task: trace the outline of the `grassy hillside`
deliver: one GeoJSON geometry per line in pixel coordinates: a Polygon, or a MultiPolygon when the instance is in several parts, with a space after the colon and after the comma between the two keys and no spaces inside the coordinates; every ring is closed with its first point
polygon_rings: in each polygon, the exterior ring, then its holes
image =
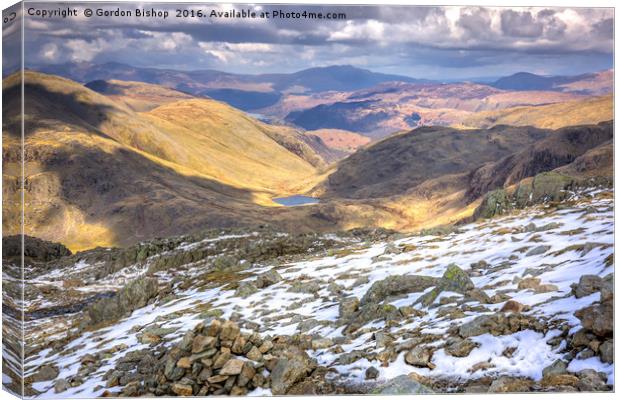
{"type": "Polygon", "coordinates": [[[306,134],[318,137],[329,147],[333,149],[348,153],[353,153],[359,148],[364,146],[371,142],[370,138],[354,132],[336,129],[319,129],[321,130],[307,131],[306,134]]]}
{"type": "Polygon", "coordinates": [[[541,128],[555,129],[567,126],[587,124],[594,124],[613,119],[613,99],[612,94],[608,95],[539,106],[514,107],[496,111],[485,111],[468,116],[457,126],[477,128],[487,128],[497,125],[528,126],[533,126],[541,128]]]}
{"type": "MultiPolygon", "coordinates": [[[[128,244],[143,239],[187,232],[211,226],[233,226],[262,223],[274,219],[266,205],[274,206],[270,199],[274,194],[293,193],[317,176],[317,168],[311,164],[322,165],[323,161],[313,149],[290,133],[288,128],[265,125],[222,103],[203,99],[181,100],[166,104],[145,113],[136,113],[122,101],[116,101],[69,80],[28,71],[25,75],[26,113],[25,117],[26,197],[26,233],[65,244],[73,250],[108,245],[128,244]]],[[[16,164],[19,158],[19,122],[8,119],[3,124],[3,149],[5,165],[16,164]]],[[[19,79],[14,76],[5,79],[3,93],[7,114],[19,109],[19,79]]],[[[5,172],[5,189],[6,194],[13,197],[18,189],[18,172],[8,168],[5,172]]],[[[15,217],[4,223],[4,234],[16,233],[20,227],[15,217]]],[[[7,216],[17,216],[18,204],[6,207],[7,216]]]]}
{"type": "Polygon", "coordinates": [[[137,112],[150,110],[164,104],[181,100],[192,99],[194,96],[172,89],[158,85],[141,82],[132,81],[112,80],[107,81],[101,80],[98,80],[87,83],[85,86],[118,102],[137,112]]]}

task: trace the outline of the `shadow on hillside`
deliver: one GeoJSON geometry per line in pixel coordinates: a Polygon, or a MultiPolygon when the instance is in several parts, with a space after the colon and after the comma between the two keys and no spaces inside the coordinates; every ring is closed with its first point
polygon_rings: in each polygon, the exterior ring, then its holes
{"type": "MultiPolygon", "coordinates": [[[[100,135],[104,137],[110,137],[98,130],[99,126],[107,120],[108,113],[112,111],[118,112],[114,107],[103,104],[93,104],[81,99],[74,94],[62,93],[55,91],[51,91],[42,84],[29,82],[27,77],[24,86],[24,113],[25,117],[24,132],[26,138],[34,132],[41,129],[59,130],[58,123],[85,125],[90,127],[100,135]]],[[[19,116],[21,112],[21,88],[17,85],[13,85],[3,90],[3,106],[5,110],[3,116],[5,120],[3,130],[13,137],[21,137],[21,128],[19,116]]]]}
{"type": "MultiPolygon", "coordinates": [[[[103,225],[113,234],[115,243],[125,245],[147,239],[187,233],[209,227],[229,227],[242,225],[251,215],[260,211],[260,206],[252,204],[253,195],[250,191],[239,189],[202,177],[186,176],[130,150],[120,149],[110,153],[75,143],[70,147],[44,155],[40,153],[45,170],[50,172],[60,184],[59,196],[62,202],[75,207],[80,211],[86,224],[103,225]]],[[[42,180],[27,184],[27,194],[44,192],[49,182],[42,180]]],[[[57,207],[48,207],[43,220],[54,220],[64,209],[57,207]]]]}
{"type": "MultiPolygon", "coordinates": [[[[209,227],[230,227],[248,224],[260,216],[261,207],[253,203],[254,195],[251,191],[237,188],[200,176],[187,176],[129,149],[121,148],[110,152],[94,144],[65,140],[61,146],[53,146],[56,135],[63,135],[61,124],[74,125],[111,140],[100,128],[115,107],[88,102],[88,93],[68,94],[50,90],[38,82],[26,82],[25,91],[26,127],[24,132],[27,138],[37,131],[50,129],[49,143],[44,137],[38,144],[35,140],[25,148],[26,164],[37,161],[37,173],[27,178],[25,183],[27,203],[33,206],[26,221],[53,221],[64,217],[67,205],[78,209],[84,224],[105,226],[113,235],[115,244],[124,245],[152,238],[186,233],[209,227]]],[[[21,95],[19,83],[3,90],[3,99],[7,118],[3,128],[6,135],[19,138],[21,134],[19,115],[21,108],[21,95]]],[[[5,149],[5,161],[19,162],[19,147],[5,149]]],[[[17,194],[17,186],[9,190],[8,195],[17,194]]],[[[57,226],[58,231],[63,232],[67,226],[57,226]]],[[[70,225],[76,221],[64,221],[70,225]]],[[[40,236],[31,231],[31,235],[40,236]]]]}

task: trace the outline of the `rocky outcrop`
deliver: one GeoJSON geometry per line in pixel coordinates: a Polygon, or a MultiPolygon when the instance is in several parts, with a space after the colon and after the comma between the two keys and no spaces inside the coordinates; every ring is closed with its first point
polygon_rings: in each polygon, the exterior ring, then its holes
{"type": "Polygon", "coordinates": [[[158,294],[159,288],[157,279],[153,278],[139,278],[129,283],[125,286],[115,295],[111,298],[105,298],[98,301],[89,306],[86,311],[91,323],[95,324],[103,322],[115,321],[128,315],[135,310],[146,306],[150,300],[158,294]]]}
{"type": "Polygon", "coordinates": [[[394,275],[388,277],[383,280],[374,283],[362,298],[359,305],[364,306],[373,303],[378,303],[383,301],[389,297],[417,292],[422,292],[430,287],[434,286],[438,283],[438,279],[432,277],[416,275],[394,275]]]}
{"type": "Polygon", "coordinates": [[[441,292],[446,291],[464,294],[483,302],[490,303],[490,298],[481,290],[477,290],[475,286],[467,274],[455,264],[450,264],[447,268],[442,277],[434,288],[419,299],[418,302],[425,306],[429,306],[434,302],[441,292]]]}
{"type": "MultiPolygon", "coordinates": [[[[606,144],[613,139],[613,123],[609,121],[593,125],[574,126],[558,129],[550,135],[518,152],[507,156],[498,161],[484,165],[469,174],[470,182],[466,197],[472,201],[491,191],[518,185],[511,201],[519,208],[549,200],[558,201],[565,197],[564,190],[570,185],[577,185],[583,173],[570,175],[571,171],[565,168],[560,173],[554,170],[571,164],[590,150],[606,144]]],[[[490,203],[483,206],[475,216],[488,218],[497,204],[490,203]]],[[[592,173],[587,175],[605,175],[609,173],[605,165],[588,165],[592,173]]],[[[505,196],[495,192],[493,197],[507,204],[505,196]]],[[[598,159],[602,163],[609,163],[609,159],[598,159]]]]}
{"type": "Polygon", "coordinates": [[[23,254],[29,261],[42,262],[46,262],[63,257],[72,255],[71,251],[61,244],[48,241],[26,235],[23,235],[23,249],[22,248],[22,235],[13,235],[11,236],[6,236],[2,238],[2,250],[3,258],[22,257],[22,249],[23,254]]]}
{"type": "Polygon", "coordinates": [[[274,395],[286,395],[291,388],[311,375],[317,365],[301,348],[288,344],[284,338],[273,340],[255,333],[242,333],[237,323],[227,320],[213,320],[207,324],[199,324],[192,330],[187,332],[180,342],[170,348],[159,347],[126,356],[120,359],[116,367],[106,373],[107,385],[111,389],[118,385],[124,386],[120,394],[135,396],[146,395],[171,396],[244,395],[257,388],[270,389],[274,395]]]}
{"type": "Polygon", "coordinates": [[[614,326],[613,319],[614,315],[613,306],[614,293],[613,280],[613,274],[600,278],[589,275],[582,276],[578,284],[573,286],[573,294],[583,296],[594,293],[600,292],[600,301],[575,312],[575,316],[581,321],[582,328],[571,337],[570,344],[574,352],[580,354],[584,357],[598,355],[603,362],[608,363],[613,363],[614,359],[614,336],[613,332],[614,326]]]}
{"type": "Polygon", "coordinates": [[[545,326],[543,322],[533,317],[517,313],[505,314],[500,312],[495,314],[481,315],[459,327],[458,332],[461,337],[467,338],[484,334],[489,333],[495,336],[506,335],[514,333],[522,330],[529,329],[541,332],[545,326]]]}

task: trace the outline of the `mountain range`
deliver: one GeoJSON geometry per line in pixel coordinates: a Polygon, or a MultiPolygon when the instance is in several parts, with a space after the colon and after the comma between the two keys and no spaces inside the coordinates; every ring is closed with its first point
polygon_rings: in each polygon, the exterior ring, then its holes
{"type": "MultiPolygon", "coordinates": [[[[292,73],[264,74],[235,74],[214,70],[202,70],[188,71],[137,67],[115,62],[100,64],[83,62],[36,66],[32,69],[42,72],[61,76],[83,83],[99,80],[116,80],[137,81],[161,85],[194,95],[211,97],[246,111],[259,110],[267,115],[283,118],[292,112],[324,104],[323,98],[334,104],[343,98],[337,93],[346,93],[345,97],[368,97],[371,93],[351,93],[378,86],[370,91],[399,91],[393,85],[387,88],[380,85],[394,82],[419,85],[430,84],[438,85],[442,82],[397,75],[378,73],[348,65],[338,65],[312,68],[292,73]],[[296,107],[290,107],[291,100],[296,103],[296,107]]],[[[562,92],[585,95],[599,95],[611,93],[613,78],[613,70],[574,76],[543,76],[523,72],[499,79],[495,82],[478,86],[511,92],[520,91],[541,91],[562,92]]],[[[463,82],[453,82],[442,86],[453,87],[458,91],[463,82]]],[[[542,99],[519,104],[538,104],[542,101],[553,102],[553,99],[542,99]]],[[[433,116],[432,124],[441,119],[433,116]]],[[[410,123],[405,126],[410,129],[416,125],[410,123]]],[[[349,128],[334,126],[327,126],[325,128],[349,128]]]]}
{"type": "MultiPolygon", "coordinates": [[[[423,126],[371,141],[355,132],[336,130],[303,131],[287,124],[265,123],[225,103],[162,85],[117,79],[89,81],[86,85],[58,76],[29,71],[25,75],[25,125],[26,233],[65,244],[74,251],[97,246],[126,245],[147,239],[221,227],[248,227],[269,224],[294,231],[334,231],[366,226],[408,230],[454,222],[470,217],[489,190],[511,186],[544,172],[555,171],[572,179],[611,175],[613,128],[609,120],[611,96],[594,98],[578,94],[542,91],[530,104],[547,96],[557,103],[509,108],[518,101],[499,89],[477,84],[389,83],[353,92],[353,103],[367,102],[366,113],[374,113],[374,105],[418,95],[410,101],[426,104],[427,109],[460,108],[466,116],[511,110],[506,119],[518,112],[527,117],[540,108],[540,117],[525,118],[543,125],[551,119],[560,126],[545,128],[498,125],[502,117],[486,114],[482,120],[469,120],[466,129],[443,126],[423,126]],[[318,204],[301,207],[281,207],[272,198],[306,193],[321,198],[318,204]],[[565,109],[577,116],[586,102],[593,102],[592,109],[577,119],[562,118],[565,109]],[[556,107],[554,116],[545,107],[556,107]]],[[[20,75],[13,75],[2,80],[5,115],[3,126],[4,186],[7,200],[19,192],[20,124],[20,75]]],[[[6,218],[3,230],[8,234],[19,231],[18,218],[6,218]]],[[[19,215],[18,203],[5,206],[7,215],[19,215]]]]}

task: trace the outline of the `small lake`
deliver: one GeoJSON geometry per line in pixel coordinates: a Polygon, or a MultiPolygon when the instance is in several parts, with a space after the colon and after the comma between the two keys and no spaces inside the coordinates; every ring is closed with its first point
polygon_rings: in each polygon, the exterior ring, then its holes
{"type": "Polygon", "coordinates": [[[317,204],[321,201],[317,198],[308,196],[298,195],[291,196],[276,198],[271,199],[277,203],[281,205],[290,207],[291,206],[297,206],[313,204],[317,204]]]}

